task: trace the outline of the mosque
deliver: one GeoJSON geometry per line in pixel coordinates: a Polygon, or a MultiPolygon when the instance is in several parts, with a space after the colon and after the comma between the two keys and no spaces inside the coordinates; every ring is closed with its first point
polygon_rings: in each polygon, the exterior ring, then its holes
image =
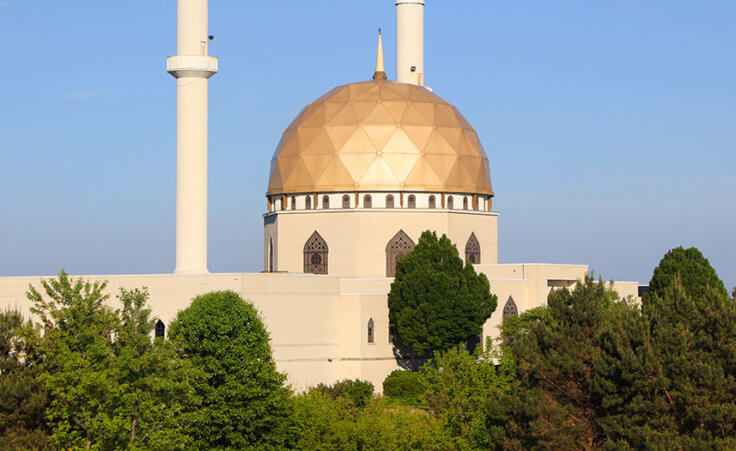
{"type": "MultiPolygon", "coordinates": [[[[371,381],[379,391],[386,374],[399,367],[394,354],[388,320],[388,296],[397,260],[412,250],[424,229],[447,235],[457,246],[461,255],[489,278],[492,292],[498,296],[498,307],[483,327],[483,338],[497,336],[501,319],[544,304],[551,289],[572,286],[589,272],[586,265],[532,264],[498,264],[498,212],[494,211],[489,159],[476,132],[458,109],[424,86],[423,52],[425,0],[395,0],[397,16],[397,42],[396,81],[388,80],[384,67],[382,39],[379,35],[375,74],[368,80],[337,87],[305,107],[285,130],[271,161],[264,226],[263,273],[209,274],[207,267],[207,82],[218,70],[217,59],[208,55],[207,0],[178,0],[178,52],[167,60],[167,71],[177,79],[177,195],[176,268],[173,274],[123,275],[84,275],[87,280],[107,280],[112,296],[121,288],[148,287],[153,314],[160,318],[156,333],[164,336],[168,323],[197,295],[217,290],[233,290],[258,308],[270,333],[275,362],[296,390],[347,378],[371,381]]],[[[41,277],[1,277],[0,282],[0,306],[17,306],[27,311],[30,307],[24,295],[29,283],[38,286],[41,277]]],[[[638,298],[637,282],[614,282],[620,296],[638,298]]]]}

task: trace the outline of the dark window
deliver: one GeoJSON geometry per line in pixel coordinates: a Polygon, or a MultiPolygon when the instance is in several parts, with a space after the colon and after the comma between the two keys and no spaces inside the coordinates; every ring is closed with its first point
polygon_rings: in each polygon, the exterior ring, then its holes
{"type": "Polygon", "coordinates": [[[159,319],[156,324],[155,327],[155,337],[157,338],[161,337],[161,338],[165,337],[165,326],[163,322],[159,319]]]}
{"type": "Polygon", "coordinates": [[[466,244],[465,251],[465,259],[473,264],[480,264],[481,258],[481,254],[480,245],[474,233],[471,234],[466,244]]]}
{"type": "Polygon", "coordinates": [[[323,274],[328,274],[328,247],[324,239],[315,231],[307,241],[304,247],[304,273],[323,274]]]}
{"type": "Polygon", "coordinates": [[[345,209],[349,209],[350,207],[350,196],[346,194],[347,195],[343,195],[342,200],[342,208],[345,209]]]}
{"type": "Polygon", "coordinates": [[[507,301],[503,309],[503,318],[514,317],[518,316],[518,309],[512,297],[510,296],[507,301]]]}
{"type": "Polygon", "coordinates": [[[408,208],[416,208],[416,199],[414,195],[409,195],[408,198],[408,208]]]}
{"type": "Polygon", "coordinates": [[[372,208],[372,197],[369,195],[365,195],[363,201],[363,207],[366,208],[372,208]]]}
{"type": "Polygon", "coordinates": [[[368,323],[367,330],[367,337],[368,343],[374,343],[375,341],[375,337],[374,330],[375,328],[373,319],[371,318],[368,323]]]}
{"type": "Polygon", "coordinates": [[[430,195],[428,205],[430,209],[432,209],[436,208],[436,199],[434,195],[430,195]]]}
{"type": "Polygon", "coordinates": [[[274,252],[273,247],[272,238],[269,238],[269,245],[268,266],[268,271],[273,273],[274,269],[274,264],[273,260],[274,252]]]}
{"type": "Polygon", "coordinates": [[[463,199],[463,209],[466,210],[468,209],[468,199],[469,198],[465,197],[463,199]]]}
{"type": "Polygon", "coordinates": [[[454,200],[453,196],[448,196],[447,201],[447,208],[450,209],[454,209],[454,200]]]}
{"type": "Polygon", "coordinates": [[[392,195],[387,195],[386,198],[386,208],[394,208],[394,196],[392,195]]]}
{"type": "Polygon", "coordinates": [[[296,209],[296,198],[297,197],[293,196],[291,198],[291,209],[294,210],[296,209]]]}
{"type": "Polygon", "coordinates": [[[309,195],[306,196],[305,204],[305,208],[308,210],[312,209],[311,208],[311,196],[309,195]]]}
{"type": "Polygon", "coordinates": [[[415,244],[403,230],[400,230],[389,242],[386,248],[387,261],[386,266],[386,273],[387,277],[392,277],[395,275],[396,265],[399,260],[414,249],[415,244]]]}
{"type": "Polygon", "coordinates": [[[323,203],[323,209],[329,209],[330,207],[330,201],[329,196],[325,195],[324,197],[323,195],[322,205],[323,203]]]}

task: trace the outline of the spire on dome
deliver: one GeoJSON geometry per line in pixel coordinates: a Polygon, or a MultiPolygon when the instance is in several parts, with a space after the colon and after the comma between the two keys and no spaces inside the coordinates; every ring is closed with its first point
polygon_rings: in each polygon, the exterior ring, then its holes
{"type": "Polygon", "coordinates": [[[385,72],[384,61],[383,48],[381,30],[379,27],[378,32],[378,46],[375,72],[373,76],[373,80],[386,80],[387,76],[385,72]]]}

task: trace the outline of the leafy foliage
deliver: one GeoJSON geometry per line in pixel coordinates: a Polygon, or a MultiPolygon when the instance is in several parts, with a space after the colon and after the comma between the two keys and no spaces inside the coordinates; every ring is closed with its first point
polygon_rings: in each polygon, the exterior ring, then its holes
{"type": "Polygon", "coordinates": [[[678,278],[686,294],[696,299],[703,299],[708,293],[712,289],[724,297],[728,295],[726,288],[709,262],[697,248],[684,249],[683,247],[677,247],[667,252],[655,269],[649,285],[650,289],[650,296],[663,296],[668,288],[673,284],[676,278],[678,278]]]}
{"type": "Polygon", "coordinates": [[[479,346],[473,354],[459,347],[437,354],[421,371],[421,380],[426,389],[424,396],[425,403],[433,414],[440,419],[459,449],[475,449],[492,447],[500,443],[505,424],[490,425],[498,416],[495,409],[514,392],[516,371],[514,362],[509,353],[502,353],[489,350],[483,351],[479,346]]]}
{"type": "Polygon", "coordinates": [[[24,323],[23,317],[19,311],[8,309],[0,313],[0,449],[36,449],[46,447],[49,433],[44,412],[48,404],[48,392],[38,378],[38,367],[39,359],[36,350],[39,338],[38,330],[29,323],[24,323]]]}
{"type": "Polygon", "coordinates": [[[145,306],[148,294],[144,291],[122,291],[120,297],[124,310],[114,310],[106,304],[109,298],[104,292],[106,284],[72,280],[63,270],[56,279],[42,282],[45,296],[31,286],[27,296],[34,304],[33,311],[38,314],[47,330],[39,349],[43,356],[40,379],[51,392],[51,402],[47,414],[52,428],[51,445],[62,448],[85,447],[119,448],[123,447],[182,448],[190,443],[180,427],[188,424],[179,401],[194,397],[191,382],[196,378],[185,361],[178,360],[170,346],[162,342],[152,343],[149,336],[153,325],[149,310],[145,306]]]}
{"type": "Polygon", "coordinates": [[[342,380],[330,386],[324,384],[320,384],[312,390],[320,392],[334,399],[340,398],[344,398],[350,401],[357,407],[363,407],[368,404],[372,397],[374,392],[374,388],[373,384],[367,381],[355,380],[342,380]]]}
{"type": "Polygon", "coordinates": [[[224,291],[206,294],[195,298],[190,306],[178,314],[176,320],[171,324],[169,336],[182,356],[190,360],[204,375],[204,380],[195,387],[201,403],[197,404],[197,420],[187,432],[194,438],[196,448],[242,448],[265,444],[276,446],[286,446],[290,434],[288,430],[292,407],[289,388],[284,387],[285,376],[277,372],[272,357],[268,334],[255,308],[234,292],[224,291]]]}
{"type": "Polygon", "coordinates": [[[489,281],[484,274],[477,275],[470,262],[463,263],[456,248],[444,234],[439,240],[435,232],[424,231],[413,251],[397,262],[396,276],[389,295],[389,313],[390,325],[395,332],[397,348],[403,357],[416,358],[429,357],[434,351],[445,350],[466,342],[480,334],[484,323],[496,308],[498,298],[490,293],[489,281]]]}
{"type": "Polygon", "coordinates": [[[395,370],[387,376],[383,383],[383,395],[391,399],[399,401],[405,405],[415,406],[419,407],[422,403],[422,399],[425,389],[420,373],[415,371],[395,370]]]}
{"type": "Polygon", "coordinates": [[[383,397],[370,402],[363,408],[356,407],[354,403],[343,397],[334,398],[315,390],[296,397],[296,417],[299,433],[299,438],[296,448],[314,450],[350,450],[371,449],[382,450],[407,449],[449,450],[454,448],[448,435],[442,427],[441,422],[422,410],[409,407],[389,407],[383,397]]]}

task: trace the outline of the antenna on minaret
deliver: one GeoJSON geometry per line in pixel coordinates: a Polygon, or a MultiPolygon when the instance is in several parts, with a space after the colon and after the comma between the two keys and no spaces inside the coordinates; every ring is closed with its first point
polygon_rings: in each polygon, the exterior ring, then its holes
{"type": "Polygon", "coordinates": [[[376,68],[373,76],[373,80],[386,80],[387,76],[385,72],[384,60],[382,39],[381,28],[378,28],[378,46],[376,62],[376,68]]]}

